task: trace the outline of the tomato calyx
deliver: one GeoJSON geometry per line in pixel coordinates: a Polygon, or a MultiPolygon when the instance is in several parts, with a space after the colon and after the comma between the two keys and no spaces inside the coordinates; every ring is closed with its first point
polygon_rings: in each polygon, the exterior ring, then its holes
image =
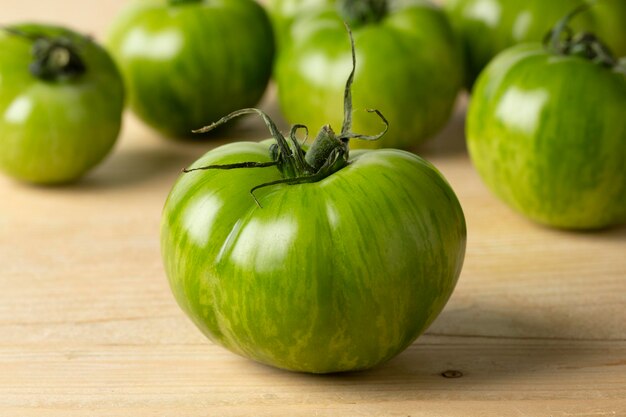
{"type": "Polygon", "coordinates": [[[29,67],[30,72],[36,77],[46,81],[54,81],[74,79],[85,73],[87,68],[79,53],[76,43],[70,38],[63,36],[54,37],[38,34],[28,33],[19,29],[7,27],[1,28],[9,34],[23,38],[33,42],[32,50],[33,60],[29,67]]]}
{"type": "Polygon", "coordinates": [[[72,79],[81,75],[86,71],[86,67],[82,59],[78,53],[72,41],[66,38],[57,38],[53,39],[43,38],[36,40],[33,46],[33,54],[35,59],[30,66],[30,70],[33,75],[45,80],[52,81],[62,79],[72,79]]]}
{"type": "Polygon", "coordinates": [[[355,27],[370,23],[376,23],[388,14],[388,0],[339,0],[337,3],[337,9],[341,17],[353,27],[355,27]]]}
{"type": "Polygon", "coordinates": [[[619,61],[615,58],[607,45],[594,34],[588,32],[574,33],[569,26],[570,21],[579,14],[584,12],[591,8],[594,4],[591,3],[580,6],[570,12],[559,21],[546,35],[543,41],[546,48],[554,54],[566,56],[577,56],[590,61],[607,68],[614,68],[620,71],[626,71],[626,69],[621,68],[619,61]]]}
{"type": "Polygon", "coordinates": [[[217,169],[260,168],[276,166],[282,175],[282,179],[258,185],[251,189],[250,193],[259,207],[262,207],[254,193],[257,189],[280,184],[292,185],[317,182],[340,170],[349,164],[349,139],[378,140],[387,132],[389,125],[387,120],[378,110],[368,109],[367,111],[378,115],[384,124],[384,130],[375,135],[365,135],[352,132],[352,96],[351,89],[356,68],[356,56],[353,35],[347,23],[346,28],[350,37],[352,58],[352,70],[347,80],[344,92],[344,118],[341,132],[337,135],[329,125],[323,126],[307,151],[297,137],[297,131],[301,129],[305,130],[304,144],[308,136],[308,129],[305,125],[297,124],[292,126],[289,135],[289,141],[283,136],[271,118],[261,110],[252,108],[243,109],[233,112],[208,126],[194,131],[194,133],[206,133],[236,117],[247,114],[258,114],[262,118],[276,142],[270,146],[269,151],[271,162],[247,162],[219,165],[211,165],[187,169],[183,169],[184,173],[203,170],[217,169]]]}

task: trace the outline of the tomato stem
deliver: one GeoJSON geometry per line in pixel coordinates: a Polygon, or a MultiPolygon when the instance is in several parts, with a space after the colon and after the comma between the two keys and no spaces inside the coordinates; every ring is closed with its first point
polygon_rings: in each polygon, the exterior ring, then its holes
{"type": "Polygon", "coordinates": [[[30,72],[35,76],[46,81],[54,81],[72,79],[77,77],[86,72],[86,65],[78,52],[74,41],[64,36],[52,37],[40,34],[30,33],[16,28],[8,27],[0,27],[6,32],[12,35],[20,37],[29,41],[33,42],[32,53],[34,59],[29,68],[30,72]]]}
{"type": "Polygon", "coordinates": [[[606,44],[599,39],[596,35],[586,32],[578,33],[574,34],[569,24],[573,18],[580,14],[589,10],[596,3],[586,3],[574,9],[561,19],[556,24],[544,37],[544,44],[546,48],[557,55],[570,56],[577,56],[591,61],[608,68],[615,68],[619,70],[619,63],[615,58],[606,44]]]}
{"type": "Polygon", "coordinates": [[[338,171],[349,164],[349,139],[377,140],[388,131],[388,123],[384,116],[377,110],[367,110],[378,115],[381,119],[384,125],[383,131],[375,135],[365,135],[352,132],[352,97],[351,90],[356,68],[356,58],[354,41],[350,27],[346,24],[347,29],[350,39],[352,58],[352,70],[347,80],[344,92],[344,118],[341,133],[336,135],[330,125],[326,125],[321,128],[310,148],[306,152],[296,136],[297,130],[305,129],[305,142],[308,135],[308,127],[298,124],[292,126],[289,136],[290,142],[283,136],[269,116],[259,109],[249,108],[236,111],[205,127],[194,131],[194,133],[204,133],[210,131],[234,118],[247,114],[255,113],[261,116],[276,142],[270,146],[270,154],[271,162],[245,162],[222,165],[212,165],[183,169],[185,173],[201,170],[215,169],[260,168],[276,166],[282,174],[282,179],[258,185],[251,189],[250,192],[256,203],[261,206],[254,193],[257,189],[279,184],[297,184],[315,182],[319,181],[338,171]]]}
{"type": "Polygon", "coordinates": [[[86,67],[82,59],[75,49],[72,42],[65,38],[50,39],[42,38],[35,42],[33,49],[34,60],[30,67],[30,71],[36,76],[42,79],[52,81],[62,79],[73,79],[85,73],[86,67]]]}
{"type": "Polygon", "coordinates": [[[211,165],[188,169],[183,169],[182,172],[187,173],[200,170],[219,169],[227,170],[231,169],[246,168],[262,168],[279,165],[277,161],[270,162],[248,162],[229,164],[225,164],[221,165],[219,164],[215,165],[211,165]]]}
{"type": "Polygon", "coordinates": [[[388,0],[339,0],[337,3],[337,8],[339,13],[345,21],[353,27],[357,27],[365,24],[378,22],[384,18],[388,12],[388,0]]]}
{"type": "Polygon", "coordinates": [[[248,114],[255,113],[261,116],[271,133],[276,142],[270,152],[273,159],[285,178],[293,178],[309,174],[304,161],[304,152],[295,135],[296,131],[303,125],[297,125],[292,128],[290,138],[292,142],[291,147],[290,145],[269,116],[261,110],[253,108],[246,108],[231,113],[208,126],[193,131],[193,133],[206,133],[227,122],[237,117],[248,114]]]}

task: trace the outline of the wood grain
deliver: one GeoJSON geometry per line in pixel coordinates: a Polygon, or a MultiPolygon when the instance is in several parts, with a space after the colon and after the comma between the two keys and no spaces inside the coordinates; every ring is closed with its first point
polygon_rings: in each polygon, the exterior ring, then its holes
{"type": "MultiPolygon", "coordinates": [[[[458,112],[444,132],[417,152],[438,166],[456,191],[466,212],[469,234],[466,262],[459,284],[446,309],[422,338],[390,363],[368,372],[328,376],[314,376],[278,371],[238,357],[208,342],[178,309],[169,291],[160,260],[158,233],[162,204],[180,169],[214,146],[236,138],[254,139],[267,137],[260,121],[251,118],[225,134],[229,137],[211,142],[175,142],[164,139],[128,115],[120,141],[113,154],[84,180],[72,186],[50,188],[32,187],[0,177],[0,417],[8,416],[453,416],[626,416],[626,227],[593,233],[574,233],[547,229],[530,223],[492,197],[471,167],[463,141],[464,100],[460,100],[458,112]],[[448,369],[462,372],[461,378],[445,378],[441,374],[448,369]]],[[[23,20],[53,20],[101,35],[123,1],[76,1],[55,2],[0,0],[1,23],[23,20]]],[[[262,107],[279,117],[272,88],[262,107]]]]}

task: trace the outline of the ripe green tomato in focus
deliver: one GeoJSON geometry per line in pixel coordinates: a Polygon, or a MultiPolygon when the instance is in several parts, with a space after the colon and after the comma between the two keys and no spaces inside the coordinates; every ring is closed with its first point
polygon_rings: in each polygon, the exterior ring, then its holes
{"type": "Polygon", "coordinates": [[[386,127],[374,136],[352,131],[352,85],[356,62],[353,39],[350,35],[353,67],[344,89],[344,118],[340,132],[335,133],[330,125],[323,125],[310,146],[305,149],[296,135],[297,130],[308,130],[304,125],[293,125],[287,141],[267,115],[258,109],[239,109],[202,130],[211,130],[241,115],[252,113],[262,116],[275,141],[230,144],[210,151],[192,165],[175,184],[164,207],[161,231],[162,253],[170,286],[180,306],[209,338],[232,351],[262,363],[294,371],[322,373],[367,369],[392,358],[412,343],[441,312],[459,276],[465,252],[466,230],[462,209],[453,191],[436,169],[414,154],[394,149],[350,152],[350,139],[375,141],[387,133],[389,125],[382,112],[371,110],[386,127]]]}
{"type": "MultiPolygon", "coordinates": [[[[446,0],[444,6],[456,31],[462,41],[465,55],[466,81],[467,86],[471,88],[479,74],[491,59],[505,49],[518,43],[531,42],[540,42],[555,23],[576,8],[591,1],[581,0],[446,0]]],[[[598,0],[595,5],[585,13],[578,16],[572,23],[573,29],[594,32],[607,43],[616,56],[626,56],[626,0],[598,0]]]]}
{"type": "Polygon", "coordinates": [[[105,50],[89,39],[72,31],[60,27],[38,24],[21,24],[0,29],[0,169],[12,177],[24,181],[43,184],[63,183],[77,179],[97,164],[109,153],[117,138],[120,130],[124,96],[122,79],[113,62],[105,50]],[[38,56],[32,56],[36,49],[38,56]]]}
{"type": "Polygon", "coordinates": [[[556,55],[548,51],[541,44],[524,44],[510,48],[496,57],[480,76],[474,90],[467,117],[467,140],[472,161],[489,188],[499,197],[519,212],[540,223],[561,228],[584,229],[599,228],[626,222],[626,76],[615,68],[606,68],[578,56],[556,55]]]}
{"type": "Polygon", "coordinates": [[[179,137],[190,136],[193,129],[197,129],[236,109],[256,105],[266,89],[273,63],[274,41],[271,24],[263,8],[253,0],[140,0],[133,3],[119,17],[110,31],[108,44],[124,75],[129,91],[131,109],[146,123],[167,135],[179,137]]]}
{"type": "MultiPolygon", "coordinates": [[[[412,148],[436,134],[448,121],[463,80],[462,57],[451,28],[444,13],[429,2],[417,0],[389,1],[389,8],[377,22],[353,22],[352,29],[357,49],[357,65],[353,88],[355,129],[364,132],[376,132],[379,128],[379,122],[367,114],[366,110],[373,102],[389,121],[389,131],[382,142],[359,142],[356,147],[377,147],[412,148]]],[[[295,19],[290,29],[291,37],[281,50],[275,70],[280,106],[287,120],[292,123],[302,123],[308,126],[335,125],[341,123],[343,92],[343,83],[350,70],[350,46],[345,40],[344,16],[340,15],[334,5],[295,19]]]]}
{"type": "MultiPolygon", "coordinates": [[[[252,360],[289,370],[320,373],[367,369],[390,359],[408,347],[438,315],[452,292],[460,272],[465,249],[466,233],[464,218],[459,202],[448,184],[432,165],[406,151],[388,149],[351,152],[351,164],[318,182],[268,187],[256,192],[262,208],[250,197],[249,190],[261,183],[279,180],[283,177],[276,168],[201,171],[183,174],[170,193],[164,209],[161,232],[162,253],[171,288],[179,304],[203,333],[216,343],[252,360]]],[[[268,162],[269,143],[233,143],[211,150],[191,167],[252,161],[268,162]]]]}

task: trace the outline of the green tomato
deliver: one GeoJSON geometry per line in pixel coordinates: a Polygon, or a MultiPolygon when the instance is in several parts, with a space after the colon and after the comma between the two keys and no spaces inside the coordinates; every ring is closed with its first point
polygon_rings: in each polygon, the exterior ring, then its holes
{"type": "Polygon", "coordinates": [[[495,194],[519,212],[538,222],[555,227],[579,229],[599,228],[626,222],[626,68],[603,66],[580,57],[552,53],[539,44],[524,44],[510,48],[496,57],[479,77],[468,112],[467,125],[467,140],[472,161],[485,182],[495,194]]]}
{"type": "Polygon", "coordinates": [[[276,41],[279,46],[287,40],[292,22],[300,16],[303,16],[314,12],[321,7],[334,4],[334,0],[266,0],[268,10],[274,26],[276,37],[276,41]]]}
{"type": "Polygon", "coordinates": [[[0,28],[0,169],[14,178],[25,181],[44,184],[63,183],[77,179],[97,164],[109,153],[117,138],[120,129],[124,95],[122,79],[107,52],[91,40],[72,31],[59,27],[37,24],[25,24],[0,28]]]}
{"type": "MultiPolygon", "coordinates": [[[[353,152],[349,165],[321,181],[309,184],[283,185],[257,191],[261,209],[250,196],[249,190],[260,184],[282,179],[280,172],[275,168],[228,171],[208,171],[183,174],[172,190],[165,206],[161,231],[162,253],[171,288],[180,306],[212,341],[248,358],[284,369],[317,373],[335,372],[370,368],[393,357],[410,345],[439,314],[454,288],[463,260],[466,231],[461,207],[448,184],[430,164],[407,151],[387,150],[353,152]]],[[[248,161],[269,162],[269,143],[235,143],[220,147],[205,154],[192,167],[248,161]]]]}
{"type": "MultiPolygon", "coordinates": [[[[350,91],[354,73],[354,65],[345,87],[344,120],[340,134],[324,124],[310,147],[304,150],[295,134],[303,125],[294,125],[287,141],[266,114],[253,108],[234,112],[205,129],[210,130],[237,116],[253,112],[262,115],[276,142],[230,144],[208,152],[177,181],[165,205],[161,230],[162,255],[172,291],[181,307],[210,339],[234,352],[263,363],[290,370],[321,373],[367,369],[394,357],[413,342],[442,310],[457,281],[465,255],[466,228],[462,209],[452,189],[434,167],[412,153],[391,149],[350,152],[348,142],[354,138],[376,140],[387,132],[370,137],[352,132],[352,103],[350,91]]],[[[387,126],[384,116],[376,112],[387,126]]]]}
{"type": "MultiPolygon", "coordinates": [[[[410,0],[402,2],[390,2],[389,10],[381,15],[378,22],[353,22],[352,27],[357,48],[358,65],[355,76],[353,93],[355,105],[354,124],[359,131],[374,132],[379,130],[379,122],[363,110],[375,106],[388,118],[390,127],[384,141],[367,143],[358,147],[381,147],[412,148],[435,134],[447,123],[462,84],[463,72],[461,55],[451,28],[443,11],[427,2],[418,0],[410,0]]],[[[275,71],[280,106],[288,121],[317,127],[328,122],[332,125],[340,124],[342,112],[343,83],[350,70],[350,45],[345,39],[344,16],[339,14],[335,7],[328,7],[295,20],[291,27],[291,39],[281,48],[275,71]]]]}
{"type": "MultiPolygon", "coordinates": [[[[540,42],[555,23],[577,7],[592,1],[582,0],[446,0],[445,8],[455,29],[462,40],[465,55],[468,87],[473,85],[478,75],[491,59],[505,49],[516,44],[526,42],[540,42]]],[[[626,38],[624,30],[626,26],[626,0],[598,0],[596,5],[586,13],[579,15],[573,23],[574,29],[590,31],[599,35],[619,57],[626,55],[626,38]]]]}
{"type": "Polygon", "coordinates": [[[192,129],[197,129],[236,109],[255,105],[263,95],[269,79],[273,61],[274,43],[271,25],[264,9],[253,0],[210,1],[206,0],[141,0],[133,2],[120,16],[111,29],[108,44],[124,75],[129,91],[129,99],[132,110],[146,123],[169,136],[190,136],[192,129]]]}

